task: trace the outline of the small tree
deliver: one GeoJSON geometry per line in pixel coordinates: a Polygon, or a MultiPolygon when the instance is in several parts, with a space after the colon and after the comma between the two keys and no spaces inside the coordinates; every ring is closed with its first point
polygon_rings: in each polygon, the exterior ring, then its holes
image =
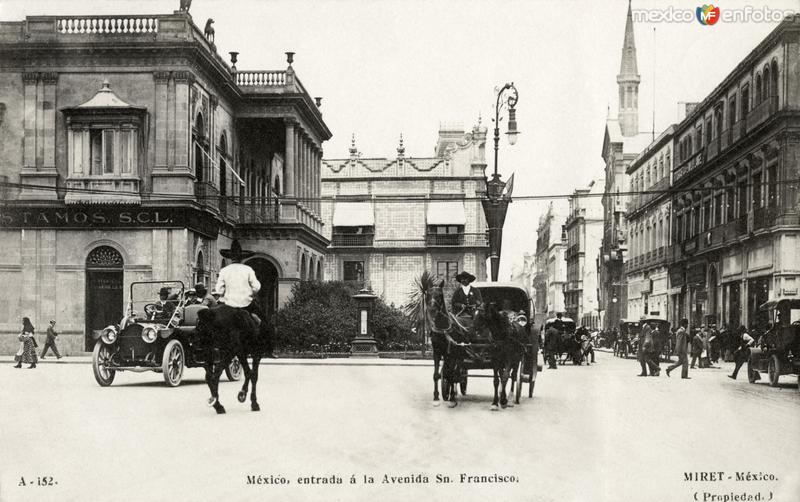
{"type": "MultiPolygon", "coordinates": [[[[322,346],[329,345],[344,347],[349,345],[358,329],[357,306],[352,296],[357,293],[357,288],[350,283],[338,281],[300,282],[294,286],[292,299],[276,315],[276,335],[278,348],[285,350],[309,350],[314,345],[322,346]]],[[[396,307],[387,305],[380,297],[374,305],[373,331],[379,350],[388,350],[402,344],[410,334],[411,323],[396,307]]]]}
{"type": "Polygon", "coordinates": [[[431,291],[435,285],[435,278],[433,274],[426,270],[413,280],[413,290],[408,294],[408,300],[403,309],[404,313],[408,316],[413,324],[416,328],[423,346],[423,351],[426,340],[426,310],[431,291]]]}

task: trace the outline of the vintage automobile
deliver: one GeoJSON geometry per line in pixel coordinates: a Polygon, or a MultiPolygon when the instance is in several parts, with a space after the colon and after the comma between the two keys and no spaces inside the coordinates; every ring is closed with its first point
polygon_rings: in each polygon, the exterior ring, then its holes
{"type": "Polygon", "coordinates": [[[768,318],[772,326],[756,343],[756,347],[752,348],[748,366],[748,380],[753,384],[760,378],[760,372],[766,372],[770,386],[778,387],[780,375],[794,374],[798,375],[798,384],[800,389],[800,299],[778,299],[769,301],[760,306],[760,310],[767,312],[768,318]]]}
{"type": "MultiPolygon", "coordinates": [[[[196,304],[188,304],[183,282],[179,281],[147,281],[131,283],[130,295],[125,314],[120,323],[93,332],[93,337],[96,341],[93,352],[93,370],[96,381],[100,386],[109,386],[114,380],[116,373],[124,371],[143,372],[150,371],[162,373],[166,384],[173,387],[181,384],[184,368],[202,366],[209,351],[196,342],[194,335],[198,312],[208,307],[196,304]]],[[[239,380],[243,371],[238,359],[234,359],[225,371],[229,380],[239,380]]]]}

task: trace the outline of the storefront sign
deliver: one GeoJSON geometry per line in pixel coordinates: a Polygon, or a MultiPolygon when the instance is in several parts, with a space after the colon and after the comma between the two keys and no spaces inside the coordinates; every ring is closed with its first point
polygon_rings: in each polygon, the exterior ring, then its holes
{"type": "Polygon", "coordinates": [[[684,269],[682,265],[678,265],[670,267],[669,271],[669,275],[670,287],[674,288],[684,285],[684,269]]]}
{"type": "Polygon", "coordinates": [[[692,286],[704,285],[706,281],[706,267],[704,263],[700,263],[688,267],[686,277],[687,283],[692,286]]]}
{"type": "Polygon", "coordinates": [[[76,205],[72,206],[43,208],[6,206],[0,208],[0,228],[9,229],[40,229],[44,228],[59,229],[115,229],[138,228],[187,228],[211,238],[216,238],[219,230],[219,223],[210,215],[191,208],[114,206],[104,207],[76,205]]]}

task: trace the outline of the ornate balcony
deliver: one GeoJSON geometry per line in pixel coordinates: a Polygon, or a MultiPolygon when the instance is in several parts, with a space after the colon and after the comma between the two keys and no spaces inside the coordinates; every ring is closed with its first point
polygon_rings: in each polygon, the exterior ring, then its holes
{"type": "Polygon", "coordinates": [[[66,179],[67,192],[65,198],[65,204],[88,203],[111,204],[141,204],[140,187],[139,177],[128,176],[85,175],[87,176],[72,176],[66,179]]]}
{"type": "Polygon", "coordinates": [[[711,160],[716,157],[719,152],[720,148],[719,149],[720,143],[720,138],[718,137],[709,142],[706,149],[707,160],[711,160]]]}
{"type": "Polygon", "coordinates": [[[373,243],[374,234],[333,234],[331,244],[331,246],[342,247],[371,247],[373,243]]]}

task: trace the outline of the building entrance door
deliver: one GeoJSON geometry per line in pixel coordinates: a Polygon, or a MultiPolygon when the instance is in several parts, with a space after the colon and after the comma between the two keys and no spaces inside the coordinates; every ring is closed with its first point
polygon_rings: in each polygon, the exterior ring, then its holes
{"type": "Polygon", "coordinates": [[[245,263],[254,270],[256,277],[261,284],[261,288],[256,298],[263,312],[271,319],[277,309],[278,272],[275,266],[267,260],[262,258],[252,258],[245,263]]]}
{"type": "Polygon", "coordinates": [[[86,262],[85,328],[85,351],[92,351],[94,344],[91,333],[95,330],[100,330],[109,325],[119,323],[123,313],[123,286],[124,274],[122,257],[117,250],[108,246],[101,246],[94,249],[88,256],[86,262]]]}

